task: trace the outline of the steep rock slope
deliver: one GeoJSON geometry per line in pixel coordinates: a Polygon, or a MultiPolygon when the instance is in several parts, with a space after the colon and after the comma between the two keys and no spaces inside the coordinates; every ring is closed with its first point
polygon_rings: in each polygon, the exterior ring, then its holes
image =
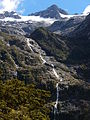
{"type": "Polygon", "coordinates": [[[67,15],[68,13],[62,9],[58,8],[58,7],[59,6],[53,5],[49,7],[45,10],[31,14],[30,15],[34,16],[32,15],[39,16],[45,18],[53,18],[60,19],[61,18],[60,13],[63,13],[61,14],[67,15]]]}
{"type": "Polygon", "coordinates": [[[48,27],[49,30],[56,33],[60,34],[64,34],[64,35],[68,34],[74,30],[84,21],[85,17],[86,16],[76,16],[72,17],[68,19],[64,19],[59,21],[55,21],[53,24],[48,27]]]}
{"type": "Polygon", "coordinates": [[[36,41],[42,48],[44,50],[45,50],[48,55],[53,55],[56,59],[60,60],[64,60],[63,61],[67,58],[68,54],[68,48],[64,40],[62,40],[62,38],[60,36],[50,32],[46,29],[42,28],[40,28],[38,29],[31,34],[30,37],[36,41]]]}
{"type": "Polygon", "coordinates": [[[80,24],[81,25],[77,27],[79,28],[76,28],[71,34],[70,32],[69,39],[69,43],[67,44],[71,44],[68,46],[70,46],[71,52],[69,56],[68,57],[68,61],[72,61],[72,63],[77,64],[81,65],[79,66],[81,67],[77,70],[80,75],[87,79],[87,81],[88,81],[90,82],[89,80],[90,76],[89,74],[90,70],[90,15],[88,15],[84,21],[80,24]]]}
{"type": "Polygon", "coordinates": [[[85,81],[88,81],[90,76],[89,75],[90,61],[89,63],[90,59],[90,52],[89,54],[90,48],[90,43],[89,45],[90,39],[90,15],[88,15],[84,21],[72,32],[69,35],[64,37],[65,36],[60,36],[52,33],[45,29],[41,28],[36,30],[36,31],[32,33],[30,37],[34,39],[35,39],[36,43],[37,41],[38,43],[42,48],[43,49],[45,50],[48,55],[52,55],[58,60],[63,62],[69,66],[70,66],[70,65],[74,67],[73,65],[77,66],[75,68],[77,72],[78,73],[80,78],[85,79],[87,80],[85,81]]]}
{"type": "MultiPolygon", "coordinates": [[[[58,70],[56,75],[57,79],[57,83],[56,86],[57,90],[55,91],[57,92],[56,99],[57,97],[56,102],[52,103],[54,104],[53,110],[51,112],[51,120],[55,119],[58,120],[61,118],[63,119],[61,120],[67,120],[67,118],[72,120],[89,119],[89,115],[88,117],[90,111],[89,106],[90,108],[90,102],[89,104],[90,99],[88,96],[88,95],[90,92],[90,84],[79,79],[81,78],[78,74],[78,72],[75,67],[77,67],[78,68],[80,64],[78,63],[80,62],[79,60],[77,65],[76,63],[77,66],[74,66],[72,62],[73,61],[77,62],[76,61],[75,57],[73,60],[73,54],[74,54],[75,55],[71,48],[72,47],[73,47],[71,43],[72,40],[67,37],[63,37],[50,32],[47,30],[43,28],[40,28],[38,29],[32,33],[30,37],[36,41],[41,47],[42,49],[46,51],[46,52],[49,56],[52,55],[58,60],[61,62],[63,62],[69,66],[69,71],[70,75],[74,77],[74,79],[70,81],[73,81],[73,85],[72,82],[70,83],[69,79],[71,79],[69,75],[68,77],[66,74],[66,72],[61,72],[61,70],[59,69],[55,69],[58,70]],[[83,105],[86,109],[87,107],[87,113],[85,109],[83,111],[82,109],[82,107],[83,105]],[[68,59],[70,55],[72,56],[71,57],[70,62],[68,59]],[[76,81],[75,78],[78,79],[78,82],[74,82],[76,81]],[[78,116],[74,117],[76,113],[77,115],[78,116]],[[71,51],[73,53],[72,55],[71,55],[71,51]],[[60,70],[61,76],[59,73],[60,70]],[[69,78],[68,79],[68,80],[65,79],[69,78]]],[[[56,68],[60,67],[58,63],[56,66],[56,68]]],[[[64,71],[68,71],[66,70],[64,69],[64,71]]],[[[79,53],[81,52],[79,51],[78,51],[79,53]]],[[[48,64],[46,63],[45,63],[46,65],[48,64]]],[[[84,79],[83,76],[82,79],[84,79]]],[[[86,82],[86,79],[85,80],[86,82]]],[[[52,95],[53,97],[53,94],[52,95]]]]}

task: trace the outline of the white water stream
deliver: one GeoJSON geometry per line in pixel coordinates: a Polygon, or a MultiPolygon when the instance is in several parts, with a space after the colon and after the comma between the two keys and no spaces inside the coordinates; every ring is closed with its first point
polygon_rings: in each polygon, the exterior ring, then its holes
{"type": "Polygon", "coordinates": [[[57,79],[59,79],[59,76],[54,68],[53,67],[53,72],[57,79]]]}
{"type": "MultiPolygon", "coordinates": [[[[55,102],[54,108],[57,109],[58,102],[59,98],[59,83],[57,83],[56,86],[57,91],[57,95],[56,104],[55,102]]],[[[54,113],[56,112],[55,110],[54,113]]]]}
{"type": "Polygon", "coordinates": [[[40,53],[40,57],[43,62],[41,63],[43,64],[47,63],[46,62],[45,58],[44,60],[43,58],[41,54],[40,53]]]}
{"type": "MultiPolygon", "coordinates": [[[[47,61],[42,57],[41,53],[39,53],[40,55],[40,59],[42,60],[42,64],[45,64],[46,63],[51,66],[52,68],[53,73],[59,82],[57,82],[56,87],[56,101],[54,107],[54,117],[58,111],[58,107],[57,109],[58,106],[59,98],[60,95],[59,94],[59,85],[61,81],[62,83],[63,79],[61,77],[61,80],[55,69],[53,64],[51,64],[47,63],[47,61]]],[[[26,39],[27,43],[27,44],[32,52],[33,52],[33,49],[32,49],[34,46],[30,44],[30,39],[28,38],[26,39]]]]}
{"type": "MultiPolygon", "coordinates": [[[[57,79],[58,80],[60,81],[58,83],[57,81],[56,88],[56,95],[57,93],[56,97],[56,101],[54,107],[54,118],[57,112],[58,112],[58,108],[57,108],[59,100],[59,85],[61,81],[62,83],[63,79],[61,77],[61,80],[55,69],[53,64],[50,65],[52,68],[53,73],[57,79]]],[[[43,58],[41,54],[40,53],[40,57],[43,62],[42,64],[43,64],[47,63],[45,59],[43,58]]]]}
{"type": "Polygon", "coordinates": [[[33,48],[32,50],[33,45],[31,44],[30,43],[30,38],[26,38],[26,41],[28,46],[33,53],[33,48]]]}
{"type": "MultiPolygon", "coordinates": [[[[54,107],[54,114],[56,114],[57,110],[58,103],[59,101],[59,96],[60,98],[59,93],[59,85],[61,81],[62,83],[63,79],[61,77],[60,82],[59,81],[56,85],[56,95],[57,93],[56,101],[54,107]]],[[[58,78],[58,77],[57,76],[57,78],[58,78]]]]}

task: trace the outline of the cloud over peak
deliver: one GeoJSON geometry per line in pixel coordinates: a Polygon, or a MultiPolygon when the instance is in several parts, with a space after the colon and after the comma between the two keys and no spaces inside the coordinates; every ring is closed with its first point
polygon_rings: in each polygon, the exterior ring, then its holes
{"type": "Polygon", "coordinates": [[[18,7],[23,0],[0,0],[0,9],[3,11],[7,11],[11,12],[12,11],[16,11],[18,7]]]}

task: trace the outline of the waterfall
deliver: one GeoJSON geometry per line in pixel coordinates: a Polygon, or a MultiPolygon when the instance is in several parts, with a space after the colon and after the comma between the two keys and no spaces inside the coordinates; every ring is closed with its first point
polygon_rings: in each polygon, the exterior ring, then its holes
{"type": "Polygon", "coordinates": [[[30,39],[28,38],[26,38],[26,41],[28,46],[33,53],[33,48],[32,50],[33,45],[31,44],[30,43],[30,39]]]}
{"type": "Polygon", "coordinates": [[[45,58],[44,60],[43,58],[41,54],[40,53],[40,57],[43,62],[42,64],[45,64],[46,62],[45,58]]]}
{"type": "MultiPolygon", "coordinates": [[[[44,55],[46,54],[42,51],[44,50],[41,50],[41,49],[35,42],[33,46],[30,42],[31,40],[28,38],[26,38],[26,40],[27,44],[31,51],[32,52],[37,52],[38,53],[42,63],[43,66],[44,64],[50,67],[52,71],[52,72],[55,77],[57,81],[56,86],[56,98],[53,108],[53,112],[54,118],[53,116],[54,120],[55,120],[59,117],[57,117],[59,112],[58,109],[58,107],[60,95],[60,93],[59,93],[61,89],[59,85],[59,84],[63,82],[63,81],[62,77],[61,79],[56,69],[55,68],[54,64],[48,62],[48,60],[46,57],[46,61],[43,57],[43,55],[44,55]]],[[[68,86],[67,87],[68,89],[68,86]]]]}
{"type": "Polygon", "coordinates": [[[63,79],[61,77],[60,82],[58,82],[56,85],[56,101],[54,107],[54,120],[56,120],[58,113],[58,107],[59,99],[60,95],[59,92],[60,88],[59,90],[59,85],[61,81],[62,83],[63,79]]]}
{"type": "Polygon", "coordinates": [[[61,80],[55,69],[53,64],[50,64],[46,62],[46,61],[42,56],[40,53],[40,57],[43,62],[42,64],[43,64],[47,63],[47,64],[52,67],[52,69],[53,73],[59,82],[57,82],[56,87],[56,101],[54,107],[54,120],[56,120],[56,116],[57,117],[56,115],[58,114],[58,104],[60,95],[59,94],[59,85],[61,81],[62,83],[63,79],[61,77],[61,80]]]}
{"type": "Polygon", "coordinates": [[[56,110],[57,108],[57,107],[59,100],[59,83],[62,82],[62,78],[61,77],[60,82],[57,83],[56,86],[57,95],[56,100],[54,107],[56,110]]]}
{"type": "MultiPolygon", "coordinates": [[[[57,82],[56,87],[56,101],[54,107],[54,120],[55,120],[56,114],[58,112],[58,108],[57,108],[59,100],[59,82],[57,82]]],[[[53,64],[51,64],[53,72],[53,73],[57,79],[58,81],[60,79],[59,76],[56,71],[53,64]]],[[[61,79],[60,81],[62,81],[61,79]]]]}
{"type": "Polygon", "coordinates": [[[57,92],[57,96],[55,105],[54,106],[56,110],[57,108],[59,97],[59,83],[57,83],[56,86],[57,92]]]}
{"type": "Polygon", "coordinates": [[[54,107],[54,120],[56,120],[56,119],[58,112],[58,108],[59,96],[59,81],[56,85],[56,101],[54,107]]]}
{"type": "Polygon", "coordinates": [[[57,79],[59,79],[59,76],[54,68],[53,67],[53,72],[57,79]]]}
{"type": "Polygon", "coordinates": [[[59,81],[58,83],[57,81],[56,88],[56,101],[54,107],[54,120],[56,119],[56,115],[58,114],[58,109],[59,97],[60,97],[59,92],[59,85],[61,81],[62,83],[63,79],[61,77],[61,80],[55,69],[54,70],[54,65],[53,67],[53,72],[56,77],[59,81]]]}

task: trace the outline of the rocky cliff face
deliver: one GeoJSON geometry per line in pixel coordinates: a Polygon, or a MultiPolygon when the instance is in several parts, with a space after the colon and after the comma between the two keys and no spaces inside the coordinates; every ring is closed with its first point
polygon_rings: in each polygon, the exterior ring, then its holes
{"type": "Polygon", "coordinates": [[[48,29],[52,32],[54,32],[60,34],[66,35],[72,32],[73,31],[84,21],[85,17],[86,16],[74,16],[76,17],[72,17],[69,19],[64,19],[59,21],[55,21],[53,24],[48,27],[48,29]]]}
{"type": "Polygon", "coordinates": [[[33,17],[33,15],[42,17],[47,18],[52,18],[61,19],[60,13],[64,14],[65,15],[69,14],[64,10],[57,7],[59,6],[53,5],[49,7],[45,10],[31,14],[29,15],[32,15],[33,17]]]}
{"type": "Polygon", "coordinates": [[[3,18],[9,17],[17,19],[21,19],[21,18],[17,13],[13,11],[11,12],[6,11],[2,13],[0,13],[0,19],[5,19],[3,18]]]}
{"type": "Polygon", "coordinates": [[[90,82],[89,79],[90,78],[89,74],[90,66],[90,61],[89,63],[90,59],[90,51],[89,53],[90,49],[90,29],[89,25],[90,27],[90,21],[89,23],[90,19],[90,15],[88,15],[84,21],[72,32],[70,33],[69,38],[69,43],[67,43],[71,45],[69,45],[71,48],[71,53],[69,57],[68,58],[69,62],[72,58],[72,63],[78,64],[81,66],[77,69],[78,73],[79,74],[81,75],[79,76],[83,76],[83,78],[90,82]]]}

